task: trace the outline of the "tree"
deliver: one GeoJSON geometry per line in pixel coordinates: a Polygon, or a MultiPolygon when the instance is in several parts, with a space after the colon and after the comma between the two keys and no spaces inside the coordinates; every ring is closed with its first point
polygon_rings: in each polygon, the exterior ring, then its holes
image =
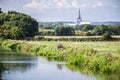
{"type": "Polygon", "coordinates": [[[113,35],[120,35],[120,25],[111,25],[110,28],[113,35]]]}
{"type": "Polygon", "coordinates": [[[55,29],[55,34],[58,36],[70,36],[74,35],[74,29],[70,27],[66,26],[65,27],[63,26],[57,26],[55,29]]]}
{"type": "Polygon", "coordinates": [[[34,19],[32,18],[28,15],[14,11],[8,11],[8,13],[1,13],[0,16],[0,34],[2,34],[2,36],[3,36],[8,39],[8,38],[11,39],[18,39],[26,37],[31,37],[35,36],[36,33],[38,33],[38,22],[34,19]]]}
{"type": "Polygon", "coordinates": [[[11,27],[11,33],[10,33],[11,35],[11,39],[22,39],[22,37],[24,37],[22,30],[17,27],[13,27],[12,29],[11,27]]]}
{"type": "Polygon", "coordinates": [[[96,35],[102,35],[107,32],[107,33],[111,34],[111,30],[110,30],[109,26],[105,25],[99,25],[95,27],[94,32],[96,35]]]}
{"type": "Polygon", "coordinates": [[[86,24],[85,25],[81,25],[81,30],[84,31],[93,30],[94,27],[92,25],[86,24]]]}

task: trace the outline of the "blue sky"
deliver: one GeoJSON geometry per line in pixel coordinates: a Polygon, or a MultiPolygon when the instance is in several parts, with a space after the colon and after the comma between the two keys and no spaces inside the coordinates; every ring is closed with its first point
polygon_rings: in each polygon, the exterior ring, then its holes
{"type": "Polygon", "coordinates": [[[39,21],[50,21],[48,22],[55,21],[72,21],[76,22],[76,19],[78,15],[78,11],[79,7],[81,11],[81,16],[83,21],[97,22],[102,21],[120,21],[120,0],[0,0],[0,6],[4,12],[7,12],[9,10],[13,10],[25,13],[31,16],[39,21]]]}

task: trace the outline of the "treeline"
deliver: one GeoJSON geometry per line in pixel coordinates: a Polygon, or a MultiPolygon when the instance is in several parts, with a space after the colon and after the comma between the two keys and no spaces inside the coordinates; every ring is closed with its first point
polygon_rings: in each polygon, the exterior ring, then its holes
{"type": "Polygon", "coordinates": [[[0,13],[0,38],[11,39],[24,39],[26,37],[31,37],[35,36],[36,33],[38,33],[38,23],[35,19],[31,18],[32,17],[23,13],[21,13],[14,11],[9,11],[6,13],[0,13]]]}
{"type": "Polygon", "coordinates": [[[54,28],[50,28],[50,25],[49,28],[45,28],[43,27],[39,29],[46,29],[46,32],[45,30],[43,31],[39,31],[38,35],[43,36],[93,36],[102,35],[106,33],[108,33],[110,35],[120,35],[120,25],[119,24],[115,25],[102,25],[104,24],[100,25],[94,25],[84,24],[86,25],[81,25],[71,26],[57,25],[56,24],[56,28],[54,25],[54,28]]]}
{"type": "Polygon", "coordinates": [[[105,33],[109,33],[111,35],[120,35],[120,25],[119,24],[117,25],[102,25],[104,24],[100,25],[91,25],[85,24],[87,25],[77,26],[76,29],[79,30],[86,32],[86,34],[84,34],[89,36],[90,34],[91,36],[94,35],[92,36],[97,35],[103,35],[105,33]]]}
{"type": "Polygon", "coordinates": [[[38,24],[38,22],[34,19],[30,17],[32,16],[26,15],[26,14],[14,11],[9,11],[6,13],[2,12],[1,14],[0,12],[0,38],[11,39],[24,39],[30,37],[34,37],[35,35],[40,36],[91,36],[102,35],[107,33],[109,35],[120,35],[120,27],[119,23],[118,25],[91,25],[87,24],[83,25],[70,26],[64,25],[64,22],[42,22],[38,24]],[[39,27],[39,32],[38,29],[38,25],[39,27]],[[44,29],[46,30],[43,30],[44,29]]]}
{"type": "Polygon", "coordinates": [[[55,29],[55,27],[59,25],[59,26],[64,24],[62,23],[64,22],[39,22],[39,28],[46,29],[55,29]]]}

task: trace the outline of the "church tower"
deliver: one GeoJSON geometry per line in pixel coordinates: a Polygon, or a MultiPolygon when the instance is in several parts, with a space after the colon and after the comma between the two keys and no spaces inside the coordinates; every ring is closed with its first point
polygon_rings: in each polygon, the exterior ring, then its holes
{"type": "Polygon", "coordinates": [[[77,24],[81,24],[79,23],[82,22],[81,16],[80,9],[79,10],[77,20],[77,24]]]}

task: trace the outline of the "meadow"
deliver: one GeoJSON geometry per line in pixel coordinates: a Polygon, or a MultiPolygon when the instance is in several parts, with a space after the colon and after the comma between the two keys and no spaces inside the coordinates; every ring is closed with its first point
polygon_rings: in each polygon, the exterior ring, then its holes
{"type": "Polygon", "coordinates": [[[68,63],[68,65],[73,65],[80,68],[84,68],[88,70],[88,71],[99,72],[99,73],[112,74],[110,73],[120,74],[120,41],[104,41],[98,42],[100,41],[94,42],[96,41],[92,42],[93,41],[87,42],[89,41],[85,42],[86,41],[82,42],[62,41],[34,41],[16,40],[3,40],[5,41],[0,41],[0,46],[4,48],[6,48],[10,51],[23,52],[29,55],[33,55],[42,56],[46,57],[49,61],[50,60],[64,61],[68,63]]]}

